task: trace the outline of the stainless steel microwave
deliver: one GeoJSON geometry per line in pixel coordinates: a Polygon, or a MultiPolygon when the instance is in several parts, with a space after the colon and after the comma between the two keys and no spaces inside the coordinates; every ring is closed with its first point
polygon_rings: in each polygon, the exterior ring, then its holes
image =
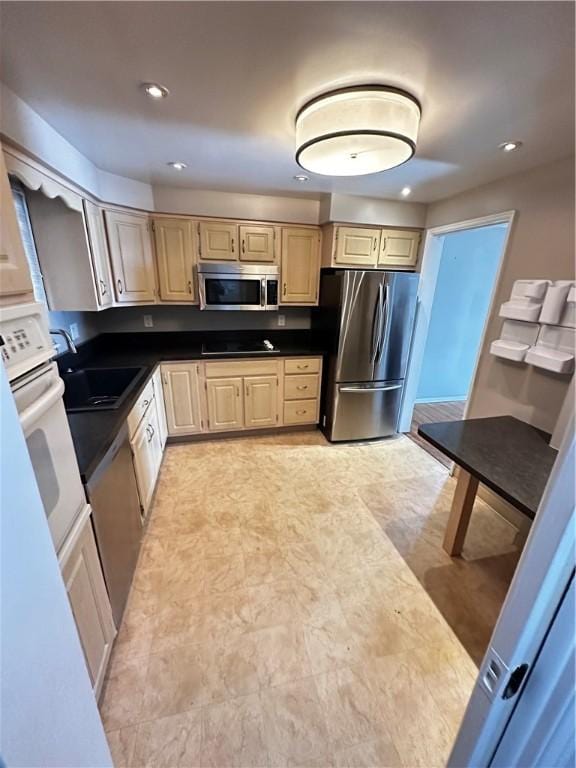
{"type": "Polygon", "coordinates": [[[278,310],[278,297],[279,267],[274,265],[250,265],[235,263],[215,262],[199,264],[198,269],[200,305],[201,310],[278,310]]]}

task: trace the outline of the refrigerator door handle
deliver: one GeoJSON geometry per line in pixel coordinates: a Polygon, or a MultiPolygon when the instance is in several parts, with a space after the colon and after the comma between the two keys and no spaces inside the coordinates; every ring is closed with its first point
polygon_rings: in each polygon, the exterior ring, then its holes
{"type": "Polygon", "coordinates": [[[400,389],[402,386],[402,384],[397,384],[393,385],[389,385],[380,387],[344,387],[340,386],[339,389],[340,392],[353,393],[371,393],[377,391],[388,391],[400,389]]]}
{"type": "Polygon", "coordinates": [[[381,314],[382,312],[382,287],[381,283],[378,287],[378,295],[375,302],[373,317],[372,332],[371,363],[374,364],[377,360],[380,339],[382,318],[381,314]]]}
{"type": "Polygon", "coordinates": [[[381,309],[380,313],[381,321],[381,326],[378,333],[378,342],[375,360],[376,363],[380,362],[383,352],[388,320],[388,285],[386,285],[383,290],[381,285],[379,294],[380,298],[380,305],[381,309]]]}

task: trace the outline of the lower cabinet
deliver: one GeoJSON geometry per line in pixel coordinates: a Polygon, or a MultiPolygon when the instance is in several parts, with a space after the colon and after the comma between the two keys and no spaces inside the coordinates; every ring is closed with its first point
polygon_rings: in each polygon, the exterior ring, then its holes
{"type": "Polygon", "coordinates": [[[206,384],[208,415],[208,426],[211,431],[230,431],[244,428],[244,402],[242,390],[244,381],[241,377],[229,377],[231,378],[212,379],[207,380],[206,384]]]}
{"type": "Polygon", "coordinates": [[[90,508],[86,507],[72,530],[59,555],[60,568],[74,617],[89,674],[95,694],[98,698],[102,686],[113,641],[116,632],[91,522],[90,508]]]}
{"type": "Polygon", "coordinates": [[[276,426],[278,422],[278,376],[252,376],[244,378],[244,400],[245,419],[244,426],[248,429],[276,426]]]}
{"type": "Polygon", "coordinates": [[[143,516],[147,517],[162,459],[163,447],[161,443],[156,404],[154,396],[147,408],[131,442],[136,476],[143,516]]]}
{"type": "Polygon", "coordinates": [[[167,419],[165,403],[165,399],[163,391],[161,368],[158,366],[153,375],[153,386],[155,397],[155,402],[157,411],[158,429],[159,436],[162,449],[164,449],[166,442],[168,433],[167,424],[167,419]]]}
{"type": "MultiPolygon", "coordinates": [[[[199,363],[175,363],[171,364],[162,364],[161,369],[166,415],[167,431],[170,436],[189,435],[201,432],[203,428],[203,424],[200,392],[199,363]]],[[[157,387],[156,392],[162,392],[157,387]]]]}

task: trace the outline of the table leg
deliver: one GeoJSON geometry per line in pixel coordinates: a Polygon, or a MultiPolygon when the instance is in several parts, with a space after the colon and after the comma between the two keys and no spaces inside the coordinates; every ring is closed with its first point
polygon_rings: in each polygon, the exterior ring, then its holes
{"type": "Polygon", "coordinates": [[[464,541],[467,531],[479,481],[468,472],[460,468],[456,487],[443,543],[443,547],[448,554],[452,556],[460,555],[462,550],[464,541]]]}

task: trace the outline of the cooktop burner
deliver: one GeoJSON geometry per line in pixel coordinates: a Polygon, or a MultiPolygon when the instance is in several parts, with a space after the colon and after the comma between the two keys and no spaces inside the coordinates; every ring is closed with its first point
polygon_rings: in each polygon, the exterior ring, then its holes
{"type": "Polygon", "coordinates": [[[268,341],[265,340],[261,342],[211,342],[202,344],[202,355],[213,355],[215,356],[225,354],[244,354],[248,355],[255,354],[267,354],[280,351],[268,341]]]}

